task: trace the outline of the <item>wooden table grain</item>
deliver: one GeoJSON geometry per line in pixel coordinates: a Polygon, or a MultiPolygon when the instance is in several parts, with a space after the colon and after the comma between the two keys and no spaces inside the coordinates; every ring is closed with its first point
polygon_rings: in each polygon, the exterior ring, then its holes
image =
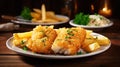
{"type": "MultiPolygon", "coordinates": [[[[119,53],[120,49],[120,30],[119,32],[120,28],[120,20],[118,19],[112,19],[114,23],[114,25],[108,28],[106,28],[100,31],[96,31],[96,32],[108,37],[111,41],[111,47],[106,51],[97,55],[92,56],[88,57],[72,59],[59,59],[58,61],[58,59],[38,58],[30,57],[21,55],[11,50],[10,50],[6,47],[6,43],[7,39],[11,37],[13,34],[13,33],[17,32],[21,32],[28,31],[32,30],[35,26],[23,25],[19,25],[21,26],[19,30],[17,30],[6,32],[0,32],[0,67],[120,67],[120,51],[119,53]]],[[[64,27],[71,27],[67,22],[66,24],[56,25],[55,28],[64,27]]]]}

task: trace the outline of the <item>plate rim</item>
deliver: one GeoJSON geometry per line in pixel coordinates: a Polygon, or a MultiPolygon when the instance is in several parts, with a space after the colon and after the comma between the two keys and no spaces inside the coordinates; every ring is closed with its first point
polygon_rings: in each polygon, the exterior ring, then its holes
{"type": "Polygon", "coordinates": [[[60,24],[67,23],[70,19],[68,16],[56,14],[56,16],[63,17],[67,19],[65,22],[61,22],[49,23],[32,23],[31,21],[27,21],[17,20],[11,20],[11,22],[19,24],[32,25],[55,25],[60,24]]]}
{"type": "Polygon", "coordinates": [[[85,28],[92,28],[90,29],[95,28],[104,28],[112,26],[114,24],[111,20],[110,23],[108,25],[102,26],[89,26],[81,25],[73,23],[73,19],[69,21],[69,24],[73,26],[79,26],[85,28]]]}
{"type": "MultiPolygon", "coordinates": [[[[101,46],[102,49],[104,50],[95,51],[96,52],[86,53],[86,54],[81,54],[81,55],[69,55],[69,56],[64,56],[64,55],[45,55],[45,54],[37,54],[37,53],[34,53],[30,51],[25,51],[23,49],[21,49],[22,48],[16,47],[16,46],[12,46],[12,43],[11,40],[13,39],[13,37],[11,37],[6,41],[6,45],[8,49],[9,49],[15,52],[16,52],[23,55],[30,56],[30,57],[37,57],[37,58],[48,58],[48,59],[72,59],[72,58],[83,58],[83,57],[89,57],[90,56],[96,55],[104,52],[109,49],[111,45],[111,41],[110,44],[106,46],[101,46]],[[19,49],[19,50],[15,50],[15,48],[19,49]],[[21,50],[20,52],[19,50],[21,50]],[[102,48],[103,47],[103,48],[102,48]],[[103,49],[104,48],[104,49],[103,49]]],[[[98,36],[103,36],[104,35],[98,34],[98,33],[92,33],[96,35],[97,34],[98,36]]]]}

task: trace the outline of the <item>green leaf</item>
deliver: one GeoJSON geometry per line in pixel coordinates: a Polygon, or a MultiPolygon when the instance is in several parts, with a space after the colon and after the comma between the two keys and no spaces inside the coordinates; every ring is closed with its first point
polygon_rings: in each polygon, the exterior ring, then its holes
{"type": "Polygon", "coordinates": [[[23,50],[27,51],[29,49],[25,46],[24,45],[23,50]]]}
{"type": "Polygon", "coordinates": [[[25,41],[23,40],[21,40],[21,44],[25,44],[25,41]]]}
{"type": "Polygon", "coordinates": [[[32,18],[30,12],[31,14],[31,10],[27,7],[24,7],[22,11],[21,12],[20,16],[25,19],[27,20],[31,20],[32,18]]]}
{"type": "Polygon", "coordinates": [[[81,51],[76,54],[79,55],[83,54],[81,51]]]}
{"type": "Polygon", "coordinates": [[[81,12],[82,13],[77,14],[74,19],[73,22],[76,24],[83,25],[87,25],[88,24],[90,20],[89,15],[85,15],[85,14],[81,12]]]}

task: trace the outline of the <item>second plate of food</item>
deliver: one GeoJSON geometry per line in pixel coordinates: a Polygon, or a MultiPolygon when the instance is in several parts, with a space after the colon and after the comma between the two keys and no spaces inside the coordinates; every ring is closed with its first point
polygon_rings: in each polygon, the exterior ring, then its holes
{"type": "Polygon", "coordinates": [[[80,13],[79,15],[81,16],[79,17],[80,16],[76,16],[76,18],[70,21],[69,24],[73,26],[78,26],[89,29],[99,29],[109,27],[113,25],[113,22],[105,17],[100,15],[88,15],[87,19],[84,14],[82,17],[80,13]]]}
{"type": "Polygon", "coordinates": [[[31,25],[54,25],[61,24],[65,23],[69,21],[69,17],[62,15],[56,15],[57,18],[61,20],[62,21],[51,22],[52,20],[45,20],[48,22],[37,21],[39,22],[35,21],[37,22],[34,22],[30,20],[26,20],[21,18],[22,17],[17,17],[17,20],[11,20],[12,22],[20,24],[31,25]],[[49,22],[49,21],[50,21],[50,22],[49,22]]]}

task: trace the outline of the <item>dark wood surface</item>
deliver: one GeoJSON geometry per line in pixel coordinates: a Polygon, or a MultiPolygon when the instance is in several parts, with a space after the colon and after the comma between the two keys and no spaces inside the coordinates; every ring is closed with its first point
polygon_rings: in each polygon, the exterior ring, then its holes
{"type": "MultiPolygon", "coordinates": [[[[28,31],[32,30],[35,26],[24,25],[20,25],[20,29],[8,32],[0,32],[0,67],[120,67],[120,39],[120,20],[118,19],[111,19],[114,23],[114,25],[108,28],[102,29],[104,30],[96,31],[96,32],[106,36],[110,39],[112,44],[110,48],[106,51],[97,55],[88,57],[72,59],[64,59],[60,60],[59,58],[59,60],[55,59],[49,59],[45,58],[47,59],[37,58],[29,57],[21,55],[15,52],[10,50],[6,47],[6,43],[7,39],[11,37],[13,33],[17,32],[21,32],[28,31]]],[[[66,24],[56,25],[55,28],[64,27],[71,27],[67,22],[66,24]]],[[[0,22],[1,24],[4,22],[0,22]]]]}

